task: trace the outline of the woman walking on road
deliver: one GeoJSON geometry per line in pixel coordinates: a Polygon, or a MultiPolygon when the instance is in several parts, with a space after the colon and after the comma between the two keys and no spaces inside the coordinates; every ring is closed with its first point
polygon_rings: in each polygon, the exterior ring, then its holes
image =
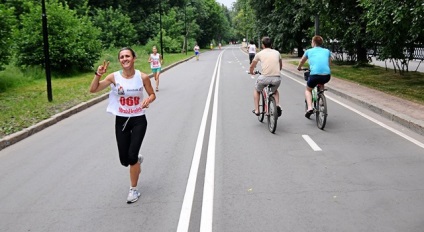
{"type": "Polygon", "coordinates": [[[111,90],[109,94],[109,103],[107,107],[107,112],[114,114],[116,116],[115,123],[115,132],[120,161],[123,166],[129,167],[130,175],[130,188],[126,203],[132,203],[137,201],[140,197],[140,193],[137,189],[137,184],[141,170],[140,166],[144,158],[139,154],[140,148],[146,132],[147,126],[147,122],[145,114],[145,110],[156,98],[155,94],[151,85],[149,76],[135,69],[134,65],[136,58],[135,52],[130,48],[122,48],[117,56],[123,69],[107,75],[102,81],[101,76],[106,73],[109,63],[104,63],[98,67],[90,87],[90,92],[94,93],[102,90],[110,86],[111,90]],[[148,97],[144,98],[143,90],[147,91],[148,97]]]}
{"type": "Polygon", "coordinates": [[[248,44],[248,49],[250,64],[251,64],[256,54],[256,46],[253,40],[251,40],[249,46],[248,44]]]}
{"type": "Polygon", "coordinates": [[[158,53],[157,54],[157,50],[156,46],[153,46],[152,51],[154,53],[150,54],[148,61],[150,64],[152,72],[153,73],[156,85],[156,92],[160,91],[159,90],[159,78],[161,70],[161,65],[163,62],[162,55],[158,53]]]}
{"type": "Polygon", "coordinates": [[[198,62],[200,53],[199,51],[200,47],[196,44],[194,47],[194,49],[193,49],[195,53],[196,59],[198,62]]]}

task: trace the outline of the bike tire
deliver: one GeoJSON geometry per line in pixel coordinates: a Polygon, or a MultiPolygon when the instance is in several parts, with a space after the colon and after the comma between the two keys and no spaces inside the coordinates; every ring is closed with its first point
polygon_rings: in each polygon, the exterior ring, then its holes
{"type": "Polygon", "coordinates": [[[326,124],[327,114],[327,104],[325,95],[321,93],[318,96],[316,104],[316,117],[317,127],[322,130],[323,130],[326,124]]]}
{"type": "Polygon", "coordinates": [[[260,92],[259,105],[259,113],[258,118],[259,122],[263,122],[265,113],[265,98],[263,92],[260,92]]]}
{"type": "Polygon", "coordinates": [[[277,106],[275,100],[273,96],[270,96],[269,99],[268,112],[267,116],[268,120],[268,126],[269,130],[271,133],[275,133],[277,125],[278,114],[277,111],[277,106]]]}

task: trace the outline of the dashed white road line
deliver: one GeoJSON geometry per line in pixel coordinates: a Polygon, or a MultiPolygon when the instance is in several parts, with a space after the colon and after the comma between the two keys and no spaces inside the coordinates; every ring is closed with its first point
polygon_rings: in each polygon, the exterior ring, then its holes
{"type": "Polygon", "coordinates": [[[311,136],[306,135],[302,135],[303,139],[307,142],[314,151],[322,151],[322,149],[309,137],[311,136]]]}
{"type": "MultiPolygon", "coordinates": [[[[378,120],[347,105],[333,98],[326,95],[326,98],[331,100],[336,103],[348,109],[365,118],[388,130],[409,141],[413,143],[422,148],[424,148],[424,144],[417,140],[393,128],[378,120]]],[[[282,75],[287,77],[292,80],[304,86],[306,85],[305,83],[291,77],[281,72],[282,75]]]]}

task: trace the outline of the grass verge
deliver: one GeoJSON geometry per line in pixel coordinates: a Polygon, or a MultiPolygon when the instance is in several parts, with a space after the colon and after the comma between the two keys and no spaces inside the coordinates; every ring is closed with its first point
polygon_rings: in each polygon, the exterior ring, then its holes
{"type": "MultiPolygon", "coordinates": [[[[383,92],[421,104],[424,104],[424,73],[416,72],[408,72],[401,75],[391,70],[386,71],[385,68],[376,66],[358,67],[351,65],[342,65],[332,64],[331,68],[332,76],[351,81],[383,92]]],[[[298,65],[297,61],[291,62],[291,64],[298,65]]]]}
{"type": "MultiPolygon", "coordinates": [[[[47,97],[46,82],[44,73],[41,69],[21,70],[12,66],[8,66],[4,71],[0,72],[0,106],[1,110],[0,119],[0,138],[16,132],[35,124],[65,110],[109,91],[108,89],[92,95],[89,91],[89,86],[94,76],[93,72],[89,72],[70,76],[53,76],[52,80],[53,98],[53,102],[48,102],[47,97]]],[[[119,49],[112,49],[104,52],[102,56],[94,67],[96,67],[105,60],[110,60],[110,65],[108,69],[108,73],[119,70],[121,67],[117,58],[119,49]]],[[[151,73],[150,65],[147,61],[149,56],[143,52],[141,47],[133,47],[138,55],[135,66],[144,73],[151,73]]],[[[164,67],[176,62],[192,56],[190,52],[188,55],[182,54],[164,54],[164,67]]]]}

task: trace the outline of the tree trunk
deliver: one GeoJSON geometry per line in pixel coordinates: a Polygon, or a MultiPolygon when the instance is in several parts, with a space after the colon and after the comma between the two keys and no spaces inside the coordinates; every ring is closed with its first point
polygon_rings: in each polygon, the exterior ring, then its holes
{"type": "Polygon", "coordinates": [[[367,38],[366,31],[366,25],[363,21],[361,24],[360,35],[361,38],[356,42],[357,62],[357,63],[362,64],[368,63],[367,50],[365,47],[365,43],[363,39],[363,38],[367,38]]]}
{"type": "Polygon", "coordinates": [[[296,40],[298,41],[296,41],[297,47],[297,52],[298,50],[297,55],[298,57],[302,57],[304,53],[303,47],[302,40],[299,36],[296,40]]]}

